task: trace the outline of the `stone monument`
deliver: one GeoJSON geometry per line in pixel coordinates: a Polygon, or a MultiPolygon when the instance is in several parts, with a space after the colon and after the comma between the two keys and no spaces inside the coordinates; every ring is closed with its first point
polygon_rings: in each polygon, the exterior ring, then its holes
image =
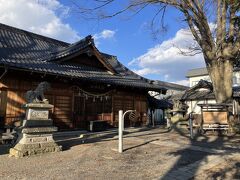
{"type": "Polygon", "coordinates": [[[26,110],[25,120],[23,118],[21,125],[17,130],[18,134],[18,138],[16,143],[14,147],[10,149],[9,156],[21,157],[34,155],[46,153],[51,152],[56,152],[61,151],[61,146],[57,145],[53,138],[53,132],[57,131],[57,127],[53,126],[53,121],[49,117],[49,112],[53,107],[53,105],[49,104],[47,98],[46,100],[44,96],[44,92],[50,88],[49,83],[45,82],[41,82],[38,86],[34,91],[27,91],[26,96],[27,104],[23,105],[26,110]]]}

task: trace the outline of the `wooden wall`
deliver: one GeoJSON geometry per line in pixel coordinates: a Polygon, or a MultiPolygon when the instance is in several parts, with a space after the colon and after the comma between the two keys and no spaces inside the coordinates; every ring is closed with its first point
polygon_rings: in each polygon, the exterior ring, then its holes
{"type": "MultiPolygon", "coordinates": [[[[118,111],[121,110],[127,111],[125,110],[133,109],[137,110],[137,117],[134,121],[130,121],[127,114],[125,121],[125,126],[137,126],[146,124],[147,120],[147,101],[146,94],[133,91],[129,92],[122,90],[115,90],[110,97],[110,101],[106,102],[104,101],[102,102],[94,101],[89,98],[88,100],[84,99],[84,104],[81,100],[77,105],[76,102],[76,95],[71,88],[72,85],[68,83],[61,83],[57,81],[55,82],[50,82],[51,86],[51,90],[48,92],[46,92],[46,97],[49,101],[49,103],[54,105],[51,115],[55,125],[59,127],[59,129],[80,128],[86,128],[87,121],[94,120],[107,120],[110,125],[117,127],[118,125],[118,111]],[[83,105],[85,110],[81,113],[77,112],[76,108],[83,108],[83,105]]],[[[27,80],[19,78],[17,79],[13,77],[5,77],[0,84],[0,118],[0,124],[11,125],[15,124],[19,125],[19,121],[23,118],[25,110],[21,107],[25,102],[24,94],[29,90],[34,90],[40,82],[45,80],[33,81],[27,80]]]]}
{"type": "Polygon", "coordinates": [[[88,99],[82,96],[80,96],[76,94],[74,97],[74,123],[76,127],[76,128],[85,129],[86,129],[89,123],[89,121],[100,120],[108,121],[108,125],[112,125],[112,100],[111,95],[108,99],[102,98],[103,99],[97,98],[93,99],[93,97],[88,97],[88,99]]]}
{"type": "Polygon", "coordinates": [[[72,104],[72,93],[70,92],[67,93],[69,94],[60,94],[50,95],[46,96],[49,100],[50,99],[49,103],[54,105],[54,107],[52,113],[52,118],[54,122],[54,126],[55,125],[61,129],[66,129],[73,128],[73,120],[72,113],[73,115],[72,104]],[[51,98],[48,98],[50,96],[51,98]]]}
{"type": "Polygon", "coordinates": [[[145,94],[141,94],[132,92],[117,91],[113,96],[113,113],[114,111],[113,124],[114,126],[118,126],[118,111],[121,110],[125,111],[128,110],[136,110],[136,120],[132,121],[129,119],[129,115],[127,113],[125,120],[125,126],[136,126],[145,125],[147,121],[147,99],[145,94]]]}
{"type": "MultiPolygon", "coordinates": [[[[18,125],[20,120],[24,115],[25,111],[21,106],[26,103],[24,96],[27,90],[33,90],[36,88],[40,81],[25,81],[20,79],[10,78],[5,78],[4,81],[0,82],[0,95],[1,99],[0,106],[0,116],[4,117],[5,125],[13,125],[14,123],[18,125]]],[[[70,85],[66,85],[58,83],[51,83],[51,91],[46,93],[46,97],[50,103],[54,105],[54,109],[52,110],[51,117],[56,125],[61,129],[67,129],[73,127],[72,120],[72,97],[73,93],[69,86],[70,85]]]]}

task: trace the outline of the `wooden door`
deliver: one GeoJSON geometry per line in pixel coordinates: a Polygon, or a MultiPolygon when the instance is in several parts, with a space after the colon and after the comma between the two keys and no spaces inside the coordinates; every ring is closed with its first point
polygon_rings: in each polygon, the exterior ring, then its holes
{"type": "MultiPolygon", "coordinates": [[[[113,102],[115,119],[114,124],[116,126],[118,126],[118,116],[119,110],[123,110],[123,112],[127,111],[128,110],[133,110],[134,108],[134,96],[129,96],[129,94],[120,93],[119,91],[119,93],[114,95],[114,99],[113,102]]],[[[131,119],[130,121],[129,116],[127,113],[124,119],[124,126],[127,127],[131,126],[132,124],[131,119]]]]}
{"type": "Polygon", "coordinates": [[[86,129],[87,127],[87,122],[85,118],[85,98],[80,96],[74,96],[74,109],[73,107],[74,111],[74,127],[78,129],[86,129]]]}
{"type": "Polygon", "coordinates": [[[145,125],[147,121],[147,104],[145,100],[135,100],[135,104],[134,105],[137,113],[138,119],[136,119],[136,123],[135,121],[134,126],[136,126],[145,125]]]}

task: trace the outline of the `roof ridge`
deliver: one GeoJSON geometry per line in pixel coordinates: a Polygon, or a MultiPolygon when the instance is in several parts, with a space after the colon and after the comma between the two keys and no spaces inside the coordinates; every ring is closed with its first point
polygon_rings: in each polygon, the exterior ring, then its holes
{"type": "MultiPolygon", "coordinates": [[[[66,47],[61,50],[56,50],[55,52],[51,52],[50,55],[54,56],[55,54],[55,62],[57,58],[58,59],[61,58],[64,56],[64,52],[66,57],[68,55],[70,54],[66,54],[66,52],[71,50],[75,52],[77,48],[77,50],[80,48],[86,48],[84,47],[92,43],[93,43],[92,40],[92,36],[90,35],[87,36],[85,38],[81,39],[78,41],[74,43],[70,44],[68,44],[70,45],[66,47]],[[78,47],[81,45],[83,47],[78,47]],[[85,43],[85,46],[82,45],[85,43]],[[75,46],[75,50],[73,50],[74,48],[75,46]]],[[[49,58],[45,61],[52,61],[52,58],[54,57],[47,57],[49,58]]]]}
{"type": "MultiPolygon", "coordinates": [[[[117,56],[101,52],[102,55],[106,57],[107,56],[108,56],[107,60],[115,60],[121,67],[124,71],[124,73],[128,73],[127,72],[131,73],[131,75],[132,75],[136,78],[138,78],[145,81],[149,83],[152,83],[152,80],[149,79],[139,75],[126,66],[118,60],[117,56]]],[[[124,74],[124,76],[127,76],[127,74],[124,74]]],[[[120,74],[122,73],[121,71],[120,74]]]]}
{"type": "Polygon", "coordinates": [[[169,82],[160,80],[154,80],[160,83],[162,83],[172,85],[179,87],[186,88],[186,89],[190,87],[189,86],[178,84],[173,82],[169,82]]]}
{"type": "Polygon", "coordinates": [[[34,36],[34,38],[36,38],[41,40],[45,39],[44,40],[49,42],[52,43],[59,43],[63,45],[69,46],[71,44],[60,40],[59,40],[49,37],[42,35],[32,32],[25,30],[15,27],[1,23],[0,24],[0,29],[6,29],[4,30],[14,31],[14,33],[23,34],[23,35],[30,34],[34,36]]]}
{"type": "Polygon", "coordinates": [[[200,67],[198,68],[193,68],[188,70],[188,71],[201,69],[207,69],[207,67],[200,67]]]}

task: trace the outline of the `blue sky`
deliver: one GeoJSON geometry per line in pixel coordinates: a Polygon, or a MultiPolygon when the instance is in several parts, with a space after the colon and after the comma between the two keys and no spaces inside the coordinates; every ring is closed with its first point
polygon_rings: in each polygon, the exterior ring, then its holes
{"type": "MultiPolygon", "coordinates": [[[[164,33],[162,32],[158,34],[157,39],[152,36],[149,26],[155,11],[154,7],[147,8],[136,16],[129,18],[129,14],[125,14],[109,19],[99,21],[93,20],[85,20],[80,17],[71,1],[61,0],[60,1],[54,0],[0,0],[0,22],[44,35],[69,42],[74,42],[90,34],[94,36],[98,48],[102,51],[111,54],[116,55],[121,62],[129,68],[143,76],[149,78],[162,80],[170,82],[174,82],[187,85],[187,81],[185,77],[187,70],[204,66],[202,55],[198,55],[194,57],[187,57],[180,55],[178,48],[185,49],[194,43],[193,39],[187,28],[187,25],[183,23],[179,13],[172,8],[168,10],[165,19],[168,31],[164,33]]],[[[113,5],[106,10],[116,9],[118,7],[113,5]]]]}

